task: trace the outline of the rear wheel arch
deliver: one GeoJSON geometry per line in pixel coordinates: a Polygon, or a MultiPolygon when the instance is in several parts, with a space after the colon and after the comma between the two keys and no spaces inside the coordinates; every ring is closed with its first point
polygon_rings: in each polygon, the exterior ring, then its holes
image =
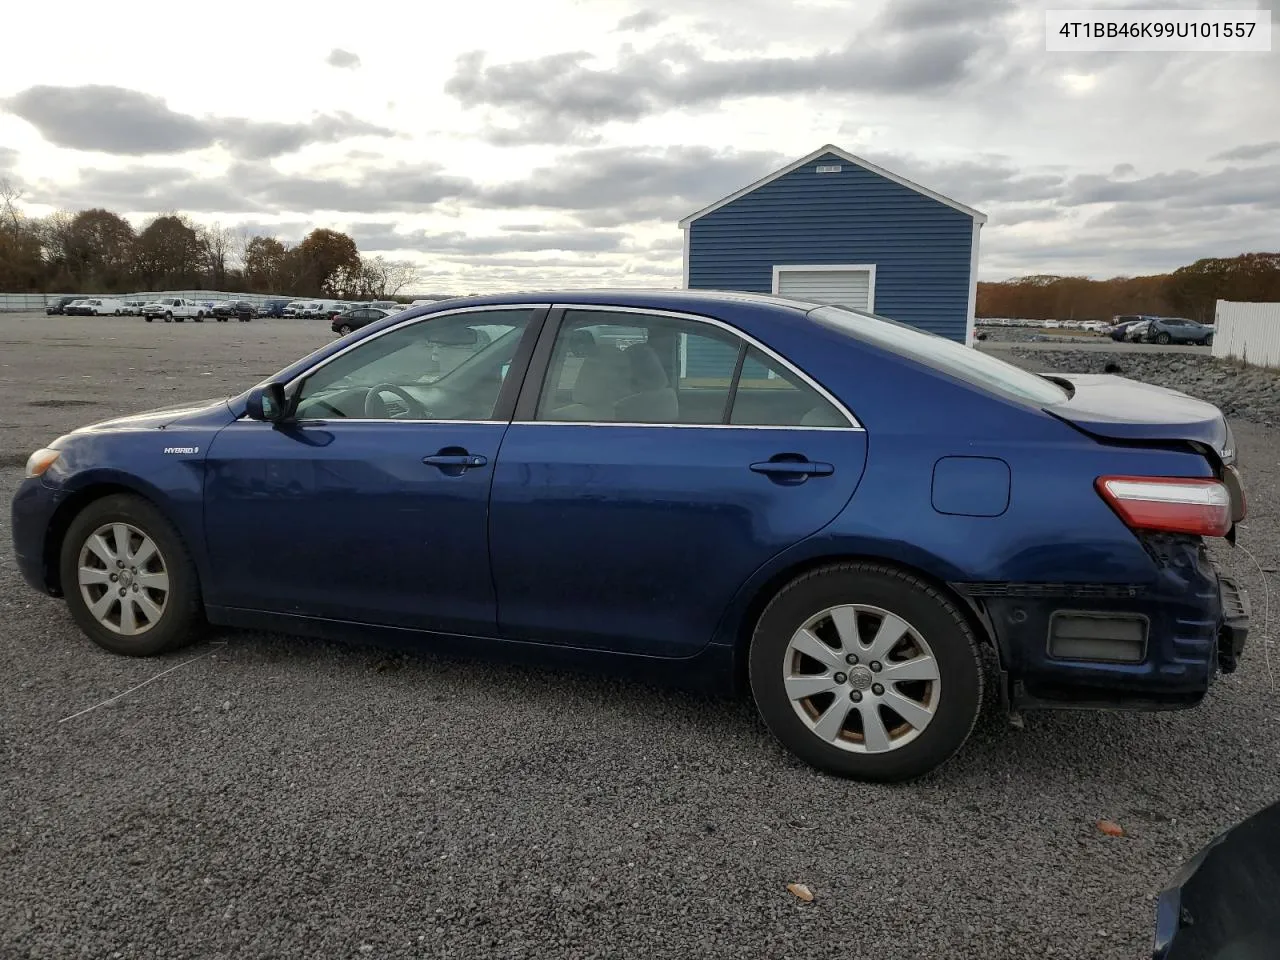
{"type": "Polygon", "coordinates": [[[990,622],[985,611],[957,592],[943,579],[915,565],[867,553],[847,553],[809,558],[785,567],[774,574],[754,591],[737,622],[733,633],[734,665],[733,686],[740,691],[749,691],[748,660],[752,637],[762,615],[776,596],[793,582],[820,571],[852,566],[875,566],[919,580],[939,593],[959,610],[973,634],[979,641],[999,653],[990,622]]]}

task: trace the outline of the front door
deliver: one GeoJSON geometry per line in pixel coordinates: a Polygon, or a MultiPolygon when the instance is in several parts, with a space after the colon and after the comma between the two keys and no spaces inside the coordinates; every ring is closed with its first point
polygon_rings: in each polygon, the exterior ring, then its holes
{"type": "Polygon", "coordinates": [[[768,559],[825,526],[850,501],[862,473],[866,452],[865,433],[817,389],[787,365],[720,326],[695,318],[570,308],[559,325],[540,386],[532,369],[524,390],[541,388],[535,406],[522,396],[520,411],[503,441],[491,500],[491,544],[501,632],[505,637],[670,657],[690,656],[705,646],[738,588],[768,559]]]}
{"type": "Polygon", "coordinates": [[[222,431],[210,447],[205,494],[207,537],[213,572],[209,603],[230,607],[464,634],[495,635],[496,619],[487,540],[488,501],[494,466],[514,400],[516,382],[505,380],[523,336],[532,335],[533,309],[490,310],[432,316],[370,337],[337,354],[289,388],[297,397],[293,422],[277,425],[242,418],[222,431]]]}

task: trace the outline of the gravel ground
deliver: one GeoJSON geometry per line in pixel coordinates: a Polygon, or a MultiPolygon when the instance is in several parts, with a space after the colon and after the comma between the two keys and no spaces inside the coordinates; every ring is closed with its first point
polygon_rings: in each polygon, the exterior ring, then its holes
{"type": "MultiPolygon", "coordinates": [[[[72,625],[62,604],[26,589],[13,568],[7,513],[0,528],[0,733],[0,867],[0,957],[378,957],[829,956],[844,953],[891,958],[1139,957],[1148,954],[1155,893],[1188,854],[1280,791],[1280,705],[1263,656],[1263,576],[1240,549],[1222,555],[1254,595],[1259,621],[1241,666],[1195,711],[1155,715],[1033,714],[1015,731],[989,707],[963,754],[936,776],[904,787],[865,786],[824,777],[782,754],[747,703],[564,673],[358,650],[269,635],[230,632],[160,661],[133,661],[99,652],[72,625]],[[99,710],[59,721],[172,668],[173,672],[99,710]],[[1120,821],[1129,835],[1110,839],[1094,827],[1100,817],[1120,821]],[[810,885],[817,899],[804,904],[785,890],[792,880],[810,885]]],[[[0,494],[8,501],[28,451],[82,422],[245,386],[324,341],[326,332],[312,321],[148,326],[137,320],[0,316],[0,494]]],[[[1253,422],[1236,422],[1253,512],[1240,541],[1266,569],[1280,565],[1280,433],[1253,422]]]]}

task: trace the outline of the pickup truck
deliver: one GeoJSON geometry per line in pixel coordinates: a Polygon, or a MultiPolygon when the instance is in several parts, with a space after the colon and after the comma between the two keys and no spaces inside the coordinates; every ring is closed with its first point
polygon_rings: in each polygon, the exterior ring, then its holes
{"type": "Polygon", "coordinates": [[[189,317],[197,322],[202,322],[208,312],[204,306],[192,300],[183,298],[163,298],[145,304],[142,310],[146,322],[151,322],[158,317],[162,317],[165,322],[182,322],[189,317]]]}

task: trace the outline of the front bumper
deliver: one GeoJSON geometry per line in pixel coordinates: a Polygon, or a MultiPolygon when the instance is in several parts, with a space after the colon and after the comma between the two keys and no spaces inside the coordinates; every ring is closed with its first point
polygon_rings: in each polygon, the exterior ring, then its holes
{"type": "Polygon", "coordinates": [[[63,496],[61,492],[44,484],[37,478],[27,478],[19,484],[11,504],[12,537],[17,567],[22,577],[29,585],[43,593],[57,595],[56,572],[51,566],[57,559],[45,556],[45,546],[50,527],[63,496]]]}
{"type": "Polygon", "coordinates": [[[1220,576],[1201,543],[1193,538],[1166,537],[1147,544],[1159,564],[1155,582],[1144,584],[955,584],[989,625],[999,654],[1004,699],[1010,708],[1082,708],[1155,710],[1191,707],[1201,701],[1217,675],[1235,670],[1249,634],[1250,606],[1247,595],[1232,578],[1220,576]]]}

